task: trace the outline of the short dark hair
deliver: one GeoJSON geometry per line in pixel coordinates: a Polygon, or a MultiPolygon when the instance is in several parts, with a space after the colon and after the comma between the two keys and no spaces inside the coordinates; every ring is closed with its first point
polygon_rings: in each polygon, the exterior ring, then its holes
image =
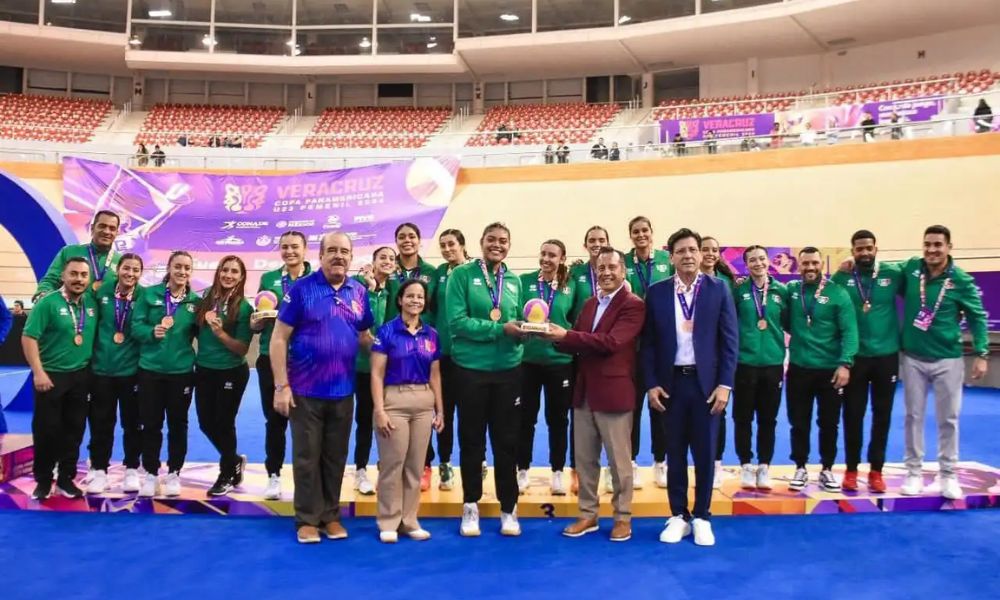
{"type": "Polygon", "coordinates": [[[23,301],[19,300],[15,300],[13,303],[13,305],[19,307],[23,309],[24,308],[24,304],[23,301]]]}
{"type": "Polygon", "coordinates": [[[119,267],[127,260],[138,260],[140,267],[140,271],[144,269],[144,265],[142,257],[138,254],[130,252],[121,255],[119,262],[119,267]]]}
{"type": "Polygon", "coordinates": [[[801,248],[798,254],[799,257],[804,254],[808,254],[815,253],[820,254],[822,257],[822,253],[817,247],[811,246],[808,246],[801,248]]]}
{"type": "Polygon", "coordinates": [[[400,224],[395,228],[394,233],[394,239],[397,237],[401,230],[405,228],[409,228],[413,229],[419,239],[422,239],[421,231],[417,225],[413,223],[409,222],[405,222],[400,224]]]}
{"type": "Polygon", "coordinates": [[[766,248],[760,245],[750,245],[752,246],[747,246],[744,250],[742,255],[744,263],[745,264],[750,253],[756,250],[763,250],[767,256],[768,253],[766,248]]]}
{"type": "Polygon", "coordinates": [[[851,240],[852,247],[858,240],[865,239],[870,239],[874,242],[876,242],[876,237],[870,230],[862,229],[857,231],[852,235],[851,240]]]}
{"type": "Polygon", "coordinates": [[[65,272],[66,267],[74,263],[82,263],[88,266],[88,271],[90,266],[88,260],[82,257],[73,257],[66,259],[63,269],[65,272]]]}
{"type": "Polygon", "coordinates": [[[120,227],[120,216],[116,213],[110,210],[100,210],[95,214],[91,224],[92,228],[102,216],[113,217],[116,221],[120,227]]]}
{"type": "Polygon", "coordinates": [[[617,255],[623,267],[626,261],[626,258],[624,253],[614,248],[609,246],[605,246],[600,249],[598,253],[598,257],[605,255],[617,255]]]}
{"type": "Polygon", "coordinates": [[[703,239],[697,232],[687,228],[681,228],[673,233],[668,239],[667,248],[673,254],[676,243],[684,239],[691,238],[695,239],[699,249],[701,248],[703,239]]]}
{"type": "Polygon", "coordinates": [[[410,278],[403,282],[398,289],[395,300],[396,307],[401,311],[402,307],[402,300],[408,288],[414,285],[418,285],[423,288],[425,299],[425,304],[422,313],[426,311],[430,300],[428,296],[428,288],[425,282],[416,278],[410,278]]]}
{"type": "Polygon", "coordinates": [[[281,234],[279,238],[279,246],[280,244],[280,240],[285,237],[297,237],[301,239],[304,247],[308,245],[307,239],[305,235],[301,232],[294,230],[290,230],[281,234]]]}
{"type": "Polygon", "coordinates": [[[924,236],[931,234],[939,234],[944,236],[947,243],[951,243],[951,234],[950,230],[946,226],[940,225],[931,225],[925,229],[924,236]]]}

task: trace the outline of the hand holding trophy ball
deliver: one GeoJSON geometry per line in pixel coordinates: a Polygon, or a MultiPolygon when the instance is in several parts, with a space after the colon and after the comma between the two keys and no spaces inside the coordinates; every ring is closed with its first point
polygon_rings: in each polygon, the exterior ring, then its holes
{"type": "Polygon", "coordinates": [[[278,305],[278,299],[275,293],[265,289],[257,294],[254,301],[255,311],[252,315],[253,320],[257,320],[271,318],[276,318],[278,313],[277,307],[278,305]]]}
{"type": "Polygon", "coordinates": [[[549,314],[549,306],[543,299],[535,298],[527,301],[523,309],[524,321],[520,326],[523,333],[530,334],[546,334],[550,331],[549,314]]]}

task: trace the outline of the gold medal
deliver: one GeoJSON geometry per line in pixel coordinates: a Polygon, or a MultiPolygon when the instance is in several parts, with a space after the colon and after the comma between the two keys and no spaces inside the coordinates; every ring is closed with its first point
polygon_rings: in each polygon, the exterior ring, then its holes
{"type": "Polygon", "coordinates": [[[767,321],[765,319],[761,319],[757,321],[757,326],[759,330],[763,331],[767,329],[768,325],[767,321]]]}
{"type": "Polygon", "coordinates": [[[82,346],[83,344],[84,338],[82,334],[81,333],[77,333],[73,339],[74,344],[78,346],[82,346]]]}
{"type": "Polygon", "coordinates": [[[693,320],[683,320],[682,323],[682,330],[686,332],[693,332],[694,324],[693,320]]]}
{"type": "Polygon", "coordinates": [[[161,326],[165,329],[170,329],[174,324],[174,318],[171,316],[166,316],[161,319],[161,326]]]}
{"type": "Polygon", "coordinates": [[[870,301],[865,301],[862,308],[864,313],[869,313],[872,307],[870,301]]]}
{"type": "Polygon", "coordinates": [[[97,280],[92,283],[92,288],[95,292],[100,290],[101,285],[102,281],[101,280],[97,280]]]}
{"type": "Polygon", "coordinates": [[[115,332],[114,337],[113,335],[113,340],[115,344],[121,344],[125,341],[125,337],[123,332],[115,332]]]}
{"type": "Polygon", "coordinates": [[[500,308],[494,308],[490,311],[489,316],[492,321],[497,322],[501,319],[502,314],[500,308]]]}

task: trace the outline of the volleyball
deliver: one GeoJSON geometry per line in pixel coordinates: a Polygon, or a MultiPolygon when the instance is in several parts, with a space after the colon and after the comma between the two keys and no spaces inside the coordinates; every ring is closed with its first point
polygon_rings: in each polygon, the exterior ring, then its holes
{"type": "Polygon", "coordinates": [[[524,307],[523,313],[525,321],[538,324],[547,322],[549,315],[549,307],[547,303],[540,299],[537,298],[528,300],[524,307]]]}
{"type": "Polygon", "coordinates": [[[266,313],[276,312],[278,303],[278,299],[275,293],[269,290],[265,290],[258,293],[254,299],[255,311],[258,313],[268,314],[266,313]]]}
{"type": "Polygon", "coordinates": [[[438,158],[420,157],[412,161],[406,174],[405,183],[407,191],[419,204],[435,207],[445,207],[451,202],[455,187],[455,178],[459,165],[458,160],[454,157],[442,157],[438,158]]]}

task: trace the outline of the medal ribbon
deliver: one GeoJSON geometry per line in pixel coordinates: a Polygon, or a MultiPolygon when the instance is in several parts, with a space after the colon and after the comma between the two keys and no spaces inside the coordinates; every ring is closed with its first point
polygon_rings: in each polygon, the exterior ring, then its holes
{"type": "Polygon", "coordinates": [[[62,295],[66,303],[75,327],[75,332],[77,335],[81,335],[84,329],[86,316],[82,300],[82,296],[78,307],[70,301],[70,299],[64,287],[62,295]],[[79,317],[78,317],[75,309],[79,309],[79,317]]]}
{"type": "Polygon", "coordinates": [[[418,265],[414,269],[408,270],[403,268],[401,264],[398,264],[398,268],[397,277],[399,283],[402,283],[411,278],[415,278],[417,273],[419,273],[420,266],[418,261],[418,265]]]}
{"type": "Polygon", "coordinates": [[[87,246],[90,264],[94,271],[95,276],[94,281],[99,282],[103,281],[105,275],[112,262],[114,251],[113,245],[109,250],[104,262],[103,269],[98,263],[93,244],[87,246]]]}
{"type": "Polygon", "coordinates": [[[653,255],[651,254],[649,259],[645,262],[639,261],[636,257],[635,268],[636,274],[638,277],[643,292],[648,290],[652,277],[653,259],[653,255]],[[643,273],[643,269],[645,269],[645,274],[643,273]]]}
{"type": "Polygon", "coordinates": [[[503,292],[503,284],[506,268],[501,264],[498,270],[494,288],[494,278],[489,274],[485,260],[479,259],[478,261],[486,281],[486,285],[488,289],[494,309],[499,309],[501,303],[503,292]]]}
{"type": "Polygon", "coordinates": [[[764,319],[766,314],[767,299],[767,295],[769,288],[770,277],[766,277],[763,287],[759,289],[751,279],[752,294],[758,319],[764,319]],[[761,298],[758,300],[758,293],[760,293],[761,298]]]}
{"type": "Polygon", "coordinates": [[[821,278],[816,290],[813,295],[814,300],[808,308],[805,299],[805,284],[804,280],[800,292],[800,300],[803,312],[806,316],[807,322],[811,323],[816,304],[827,282],[826,279],[821,278]]]}
{"type": "MultiPolygon", "coordinates": [[[[933,309],[929,315],[929,324],[932,323],[942,303],[948,288],[951,282],[951,269],[949,266],[948,275],[942,285],[937,298],[933,309]]],[[[926,266],[922,266],[920,274],[920,287],[919,285],[921,311],[927,311],[926,285],[927,273],[926,266]]]]}
{"type": "Polygon", "coordinates": [[[854,278],[862,304],[870,304],[873,293],[874,286],[878,275],[879,265],[876,261],[869,287],[867,291],[864,288],[863,282],[859,268],[855,266],[853,273],[854,278]]]}
{"type": "Polygon", "coordinates": [[[540,299],[544,300],[549,307],[551,309],[556,293],[556,281],[554,280],[550,283],[546,282],[540,275],[538,281],[538,294],[540,299]]]}
{"type": "Polygon", "coordinates": [[[702,274],[699,272],[693,285],[693,294],[691,303],[689,306],[685,297],[683,284],[678,277],[676,289],[684,320],[689,321],[693,321],[695,306],[702,282],[702,274]]]}
{"type": "Polygon", "coordinates": [[[132,307],[132,295],[131,293],[126,296],[122,296],[116,289],[115,300],[115,331],[123,334],[126,319],[132,307]]]}
{"type": "Polygon", "coordinates": [[[180,302],[174,302],[172,294],[170,292],[169,285],[165,289],[164,303],[165,311],[165,315],[168,317],[172,317],[176,312],[180,302]]]}
{"type": "Polygon", "coordinates": [[[590,280],[590,285],[592,293],[592,296],[597,296],[598,287],[597,282],[596,273],[592,266],[588,264],[588,269],[590,280]]]}

